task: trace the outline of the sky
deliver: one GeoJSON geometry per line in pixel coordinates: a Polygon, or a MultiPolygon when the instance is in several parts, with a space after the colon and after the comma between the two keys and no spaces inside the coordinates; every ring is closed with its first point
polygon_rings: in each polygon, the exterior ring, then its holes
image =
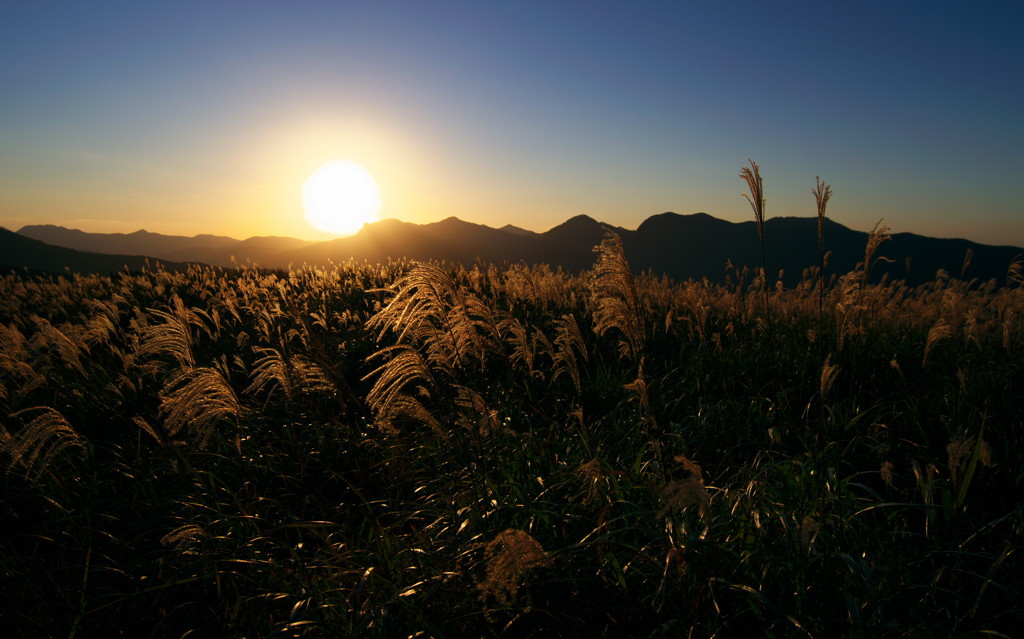
{"type": "Polygon", "coordinates": [[[579,213],[629,229],[653,214],[702,212],[733,221],[753,219],[738,172],[751,158],[761,166],[768,217],[817,215],[811,190],[818,175],[834,188],[827,216],[852,228],[869,231],[880,218],[895,231],[1024,246],[1024,117],[1024,5],[1019,2],[750,2],[742,1],[606,2],[362,1],[19,2],[0,7],[0,227],[48,223],[97,232],[149,231],[172,234],[271,235],[327,239],[303,219],[301,185],[317,168],[333,160],[357,161],[378,180],[384,216],[422,224],[452,216],[493,227],[511,224],[542,232],[579,213]]]}

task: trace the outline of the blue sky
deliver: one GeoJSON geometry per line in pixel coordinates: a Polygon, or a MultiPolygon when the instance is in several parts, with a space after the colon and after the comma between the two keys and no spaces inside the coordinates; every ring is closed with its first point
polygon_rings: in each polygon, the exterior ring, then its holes
{"type": "Polygon", "coordinates": [[[1024,246],[1024,207],[1015,192],[1022,172],[1024,69],[1024,8],[1017,2],[778,3],[718,2],[233,2],[8,3],[0,18],[0,226],[54,223],[91,230],[322,237],[302,220],[300,185],[318,166],[336,158],[358,161],[378,179],[385,216],[423,223],[452,215],[496,227],[510,223],[542,231],[580,212],[631,229],[656,212],[702,212],[737,221],[752,217],[737,173],[750,157],[762,166],[769,215],[814,215],[813,180],[820,174],[835,190],[829,217],[854,228],[868,229],[881,217],[895,230],[1024,246]]]}

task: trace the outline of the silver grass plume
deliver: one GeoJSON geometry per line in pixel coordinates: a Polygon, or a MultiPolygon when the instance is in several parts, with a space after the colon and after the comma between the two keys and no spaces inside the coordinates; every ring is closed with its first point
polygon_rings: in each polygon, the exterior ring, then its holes
{"type": "Polygon", "coordinates": [[[883,220],[879,220],[869,234],[865,249],[865,254],[861,279],[861,286],[862,292],[867,285],[869,280],[870,270],[877,260],[892,262],[891,258],[883,257],[875,258],[875,254],[882,243],[892,238],[888,233],[891,229],[887,226],[882,224],[883,220]]]}
{"type": "Polygon", "coordinates": [[[198,448],[204,448],[212,437],[215,426],[226,420],[232,419],[236,420],[241,416],[242,408],[237,396],[227,378],[227,363],[223,358],[212,367],[199,367],[179,370],[166,384],[160,394],[161,400],[160,410],[164,417],[164,426],[171,437],[185,429],[197,440],[198,448]]]}
{"type": "Polygon", "coordinates": [[[455,389],[457,393],[455,403],[462,411],[458,421],[464,428],[485,437],[501,430],[501,424],[498,411],[489,407],[484,399],[478,393],[467,387],[456,384],[455,389]]]}
{"type": "Polygon", "coordinates": [[[821,181],[820,176],[816,176],[816,187],[811,191],[815,198],[817,211],[818,246],[819,258],[819,320],[823,316],[824,302],[824,287],[825,283],[824,274],[826,263],[824,244],[824,227],[826,207],[833,193],[830,185],[821,181]]]}
{"type": "Polygon", "coordinates": [[[393,345],[378,351],[367,360],[384,360],[382,364],[363,379],[377,378],[366,399],[375,414],[380,425],[386,430],[397,430],[396,421],[403,419],[413,420],[427,425],[443,438],[447,436],[436,419],[422,403],[420,398],[429,399],[436,384],[433,373],[424,356],[417,349],[403,345],[393,345]]]}
{"type": "Polygon", "coordinates": [[[554,361],[554,372],[551,377],[552,382],[563,374],[568,375],[576,388],[577,394],[581,393],[580,370],[577,355],[585,361],[589,361],[585,344],[577,322],[574,315],[566,314],[556,322],[556,329],[554,361]]]}
{"type": "Polygon", "coordinates": [[[535,568],[552,565],[551,559],[542,546],[527,532],[511,528],[503,531],[488,543],[485,549],[484,560],[486,567],[486,577],[478,586],[481,601],[486,602],[489,597],[493,597],[500,606],[509,607],[531,571],[535,568]]]}
{"type": "Polygon", "coordinates": [[[65,450],[85,448],[86,441],[73,428],[59,411],[49,407],[41,406],[19,411],[10,416],[16,419],[31,417],[28,422],[13,434],[0,425],[0,448],[11,457],[10,467],[21,466],[28,473],[38,476],[58,454],[65,450]]]}
{"type": "Polygon", "coordinates": [[[425,349],[432,364],[453,368],[470,366],[473,360],[482,365],[486,355],[500,339],[497,324],[489,308],[473,294],[459,287],[440,266],[430,263],[416,263],[408,274],[391,287],[394,294],[386,306],[367,322],[367,328],[378,331],[378,340],[388,331],[396,333],[398,343],[417,344],[425,349]]]}
{"type": "Polygon", "coordinates": [[[29,347],[29,342],[16,327],[0,325],[0,373],[15,384],[15,388],[5,389],[5,397],[21,399],[45,383],[46,378],[36,370],[33,360],[34,359],[29,347]]]}
{"type": "Polygon", "coordinates": [[[927,367],[928,361],[930,356],[937,344],[952,336],[952,327],[948,324],[944,318],[940,317],[930,329],[927,337],[922,360],[922,368],[927,367]]]}
{"type": "Polygon", "coordinates": [[[765,312],[769,337],[772,333],[772,326],[769,301],[768,277],[765,245],[764,216],[765,202],[762,177],[760,176],[758,164],[748,159],[750,166],[742,168],[739,175],[747,184],[750,194],[742,194],[748,201],[753,211],[759,235],[762,258],[762,271],[761,276],[764,300],[765,312]]]}
{"type": "Polygon", "coordinates": [[[193,309],[186,308],[179,296],[175,295],[171,299],[170,310],[150,309],[149,313],[162,321],[162,323],[146,326],[143,330],[142,338],[138,354],[141,357],[169,357],[180,366],[190,368],[196,365],[193,349],[195,345],[191,327],[207,328],[193,309]]]}
{"type": "Polygon", "coordinates": [[[367,360],[383,362],[364,379],[377,378],[366,399],[384,428],[393,427],[396,419],[407,418],[425,423],[444,437],[439,424],[419,399],[429,397],[432,389],[437,388],[436,377],[439,373],[450,380],[454,378],[456,370],[483,366],[488,352],[499,352],[500,330],[490,309],[476,296],[456,284],[440,266],[429,263],[415,263],[410,271],[390,288],[394,294],[387,304],[366,323],[367,329],[377,332],[378,341],[388,332],[396,334],[396,344],[382,349],[367,360]]]}
{"type": "Polygon", "coordinates": [[[256,352],[259,356],[254,365],[251,375],[252,383],[244,390],[244,394],[267,394],[267,402],[278,389],[283,392],[288,403],[293,402],[296,396],[304,394],[329,393],[334,388],[323,370],[309,358],[300,354],[286,356],[274,348],[256,348],[256,352]]]}
{"type": "Polygon", "coordinates": [[[48,321],[39,317],[33,317],[36,331],[31,340],[32,347],[38,352],[46,353],[50,363],[62,363],[85,378],[87,374],[81,360],[82,355],[87,353],[84,347],[73,340],[61,330],[53,325],[48,321]],[[55,352],[57,362],[53,362],[53,356],[55,352]]]}
{"type": "Polygon", "coordinates": [[[596,305],[594,312],[595,331],[600,336],[615,329],[623,335],[619,345],[619,355],[638,363],[643,355],[645,327],[640,299],[637,292],[636,283],[625,256],[621,238],[613,232],[607,232],[605,239],[594,249],[599,255],[594,269],[593,294],[596,305]]]}
{"type": "Polygon", "coordinates": [[[509,359],[512,364],[524,370],[528,377],[533,377],[535,373],[534,363],[537,354],[536,341],[530,339],[525,328],[518,319],[511,317],[506,317],[498,322],[499,331],[506,336],[505,339],[513,349],[509,359]]]}

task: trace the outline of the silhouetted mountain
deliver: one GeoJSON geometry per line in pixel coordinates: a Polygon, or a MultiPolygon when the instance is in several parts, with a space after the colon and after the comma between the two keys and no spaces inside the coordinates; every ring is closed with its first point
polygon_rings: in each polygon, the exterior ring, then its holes
{"type": "Polygon", "coordinates": [[[601,223],[586,215],[578,215],[541,234],[540,238],[544,245],[548,259],[542,260],[554,266],[560,266],[572,271],[578,271],[592,266],[595,258],[593,248],[601,242],[609,231],[617,233],[621,236],[628,235],[631,231],[601,223]]]}
{"type": "Polygon", "coordinates": [[[511,224],[507,224],[499,229],[498,230],[508,233],[521,236],[534,236],[537,234],[535,232],[515,226],[511,224]]]}
{"type": "Polygon", "coordinates": [[[193,248],[175,252],[170,255],[189,261],[202,262],[223,267],[230,267],[236,264],[255,263],[262,265],[271,263],[281,266],[288,266],[280,263],[279,255],[314,244],[314,242],[287,237],[267,236],[257,236],[240,241],[234,240],[230,245],[214,248],[193,248]]]}
{"type": "MultiPolygon", "coordinates": [[[[761,246],[755,222],[732,223],[701,213],[686,215],[666,213],[650,217],[634,232],[623,236],[624,246],[634,268],[664,273],[678,280],[707,278],[712,281],[724,280],[726,264],[730,263],[739,268],[746,266],[756,268],[761,266],[761,246]]],[[[788,285],[799,281],[803,269],[818,264],[817,218],[772,218],[765,223],[769,276],[774,279],[782,269],[788,285]]],[[[838,236],[842,231],[853,232],[840,225],[826,222],[826,250],[832,249],[837,260],[856,251],[862,256],[867,237],[858,245],[838,236]]],[[[841,272],[851,271],[855,261],[841,272]]]]}
{"type": "MultiPolygon", "coordinates": [[[[422,225],[390,219],[366,225],[354,236],[318,243],[279,237],[253,238],[243,241],[207,236],[192,238],[158,236],[164,247],[177,245],[175,252],[149,253],[155,257],[168,257],[223,266],[251,261],[268,268],[284,268],[308,263],[318,265],[349,260],[379,262],[401,258],[462,263],[545,263],[575,272],[593,266],[594,248],[610,230],[620,235],[632,268],[637,272],[649,270],[678,280],[707,278],[715,282],[724,280],[726,264],[756,268],[761,265],[761,249],[755,222],[732,223],[701,213],[686,215],[664,213],[645,220],[635,231],[604,224],[586,215],[576,216],[540,234],[509,225],[498,229],[453,218],[422,225]],[[202,239],[208,246],[185,245],[181,242],[202,239]]],[[[1007,267],[1024,249],[983,245],[963,240],[933,238],[900,232],[879,247],[872,270],[874,281],[885,275],[915,285],[933,279],[940,268],[959,277],[968,248],[974,252],[964,277],[1005,282],[1007,267]]],[[[782,270],[784,282],[790,287],[800,280],[804,269],[818,264],[817,218],[770,218],[765,224],[768,270],[772,282],[782,270]]],[[[827,274],[846,274],[862,261],[869,233],[850,229],[829,219],[825,222],[825,247],[831,252],[827,274]]],[[[90,234],[62,229],[64,241],[91,241],[95,246],[117,234],[90,234]]],[[[118,236],[117,242],[134,237],[143,240],[132,253],[141,253],[155,234],[139,233],[118,236]]],[[[27,227],[32,233],[53,232],[54,227],[27,227]]]]}
{"type": "MultiPolygon", "coordinates": [[[[636,231],[623,235],[623,243],[633,268],[667,274],[676,279],[708,277],[711,281],[722,281],[727,260],[737,267],[759,267],[761,263],[760,243],[755,222],[730,223],[704,214],[684,215],[666,213],[648,218],[636,231]]],[[[940,268],[955,276],[959,276],[968,248],[974,252],[964,278],[985,281],[994,278],[1001,284],[1005,283],[1007,268],[1024,250],[1016,247],[983,245],[965,240],[932,238],[909,233],[898,233],[878,248],[871,271],[872,281],[878,281],[883,275],[915,285],[933,280],[940,268]],[[911,268],[906,270],[909,257],[911,268]]],[[[804,269],[818,264],[817,218],[778,217],[765,221],[766,252],[769,276],[773,281],[782,270],[785,284],[792,286],[799,282],[804,269]]],[[[844,274],[852,270],[863,260],[869,233],[853,230],[826,218],[824,229],[825,250],[831,252],[825,273],[844,274]]]]}
{"type": "Polygon", "coordinates": [[[223,247],[239,241],[234,238],[204,234],[191,237],[163,235],[142,230],[127,234],[121,233],[90,233],[53,225],[29,225],[16,231],[21,235],[42,241],[54,246],[66,247],[88,252],[129,255],[144,255],[165,259],[183,259],[176,254],[192,249],[211,249],[223,247]]]}
{"type": "Polygon", "coordinates": [[[119,233],[91,233],[50,225],[30,225],[18,230],[19,234],[54,245],[95,253],[130,255],[142,255],[169,261],[201,262],[224,267],[231,267],[233,258],[239,263],[273,261],[272,256],[312,244],[314,242],[284,237],[253,237],[242,241],[229,237],[204,234],[189,237],[157,234],[142,230],[127,234],[119,233]]]}
{"type": "MultiPolygon", "coordinates": [[[[726,264],[756,268],[761,264],[760,244],[755,222],[732,223],[701,213],[686,215],[666,213],[649,217],[634,231],[608,225],[581,214],[543,233],[521,233],[474,224],[451,218],[433,224],[419,225],[392,220],[366,225],[358,234],[279,255],[276,263],[265,262],[264,266],[282,266],[287,264],[339,262],[350,258],[378,262],[394,257],[442,260],[470,264],[476,261],[546,263],[575,272],[594,265],[594,248],[610,230],[619,234],[633,269],[638,272],[649,270],[678,280],[707,278],[715,282],[724,280],[726,264]]],[[[911,234],[898,234],[880,246],[875,257],[888,258],[876,261],[872,269],[872,279],[879,280],[883,274],[915,284],[934,279],[939,268],[958,276],[968,248],[975,252],[965,277],[1003,282],[1010,262],[1024,250],[1012,247],[992,247],[962,240],[937,239],[911,234]],[[909,274],[906,269],[908,256],[912,266],[909,274]]],[[[788,287],[797,284],[806,268],[818,265],[817,218],[772,218],[765,223],[769,277],[774,280],[781,271],[788,287]]],[[[851,271],[863,258],[868,234],[825,220],[825,248],[831,252],[827,273],[841,274],[851,271]]]]}
{"type": "Polygon", "coordinates": [[[392,258],[406,258],[422,260],[442,260],[470,264],[479,259],[488,262],[535,262],[546,261],[547,255],[534,237],[515,234],[450,217],[439,222],[421,225],[390,219],[367,225],[356,235],[316,244],[294,251],[279,254],[274,265],[310,263],[323,264],[329,261],[339,262],[351,259],[379,262],[392,258]]]}
{"type": "Polygon", "coordinates": [[[168,270],[184,270],[189,265],[182,263],[160,261],[141,256],[117,255],[90,253],[69,248],[50,245],[38,240],[27,237],[0,227],[0,272],[6,273],[12,270],[28,269],[33,272],[41,271],[59,273],[69,270],[74,273],[87,274],[108,274],[120,271],[126,267],[132,271],[138,271],[148,265],[154,269],[158,263],[168,270]]]}

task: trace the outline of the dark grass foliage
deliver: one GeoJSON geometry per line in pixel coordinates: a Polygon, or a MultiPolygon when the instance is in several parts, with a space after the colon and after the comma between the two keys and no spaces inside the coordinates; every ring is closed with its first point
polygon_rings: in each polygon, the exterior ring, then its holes
{"type": "Polygon", "coordinates": [[[725,285],[631,275],[616,238],[601,243],[594,270],[576,276],[543,267],[467,268],[404,262],[276,272],[195,267],[179,272],[157,269],[109,277],[7,275],[0,280],[0,531],[0,610],[5,636],[260,637],[338,636],[829,637],[1014,636],[1024,624],[1021,453],[1024,434],[1024,293],[1017,283],[999,289],[946,276],[914,289],[897,282],[872,283],[861,270],[830,279],[810,270],[796,288],[770,285],[761,274],[732,270],[725,285]]]}

